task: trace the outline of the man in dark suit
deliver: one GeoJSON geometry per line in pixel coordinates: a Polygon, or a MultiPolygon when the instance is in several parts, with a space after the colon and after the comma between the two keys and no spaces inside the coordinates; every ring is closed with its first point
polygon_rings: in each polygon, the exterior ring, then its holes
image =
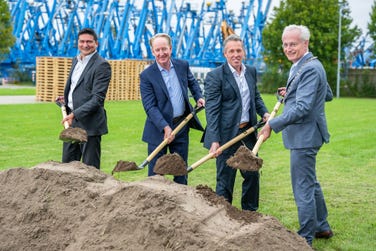
{"type": "MultiPolygon", "coordinates": [[[[235,35],[231,35],[225,39],[223,46],[226,62],[222,65],[207,74],[205,81],[206,118],[207,124],[204,140],[204,146],[209,149],[210,153],[214,153],[216,158],[217,174],[216,193],[224,198],[231,203],[233,199],[233,189],[237,171],[226,164],[226,160],[233,155],[240,146],[244,144],[251,150],[256,142],[256,133],[253,133],[231,147],[221,152],[217,149],[222,145],[251,127],[257,123],[257,114],[265,120],[268,118],[269,114],[257,88],[257,73],[254,67],[244,65],[242,61],[245,55],[243,42],[239,36],[235,35]]],[[[241,174],[244,179],[242,185],[242,192],[241,205],[243,210],[248,210],[257,211],[259,203],[259,175],[258,171],[246,171],[240,170],[241,174]]]]}
{"type": "MultiPolygon", "coordinates": [[[[150,39],[150,44],[156,61],[140,74],[140,88],[143,106],[147,116],[143,133],[142,140],[148,143],[148,154],[150,155],[163,140],[168,138],[168,146],[161,150],[150,162],[148,166],[148,176],[155,175],[153,169],[158,158],[167,153],[167,147],[171,153],[178,153],[184,160],[187,164],[189,137],[189,127],[201,130],[203,129],[196,116],[188,122],[188,126],[183,127],[176,136],[171,135],[172,130],[179,124],[186,115],[193,111],[193,108],[189,101],[188,90],[189,89],[199,108],[205,105],[201,90],[197,81],[191,73],[188,62],[181,60],[171,58],[172,50],[172,44],[170,36],[163,33],[158,33],[150,39]]],[[[187,184],[187,175],[182,176],[175,176],[174,181],[181,184],[187,184]]]]}
{"type": "Polygon", "coordinates": [[[78,35],[78,47],[80,54],[73,59],[71,70],[64,91],[64,98],[67,109],[67,115],[62,122],[68,121],[69,125],[73,127],[78,127],[86,130],[88,137],[87,142],[83,144],[64,142],[63,147],[62,162],[68,162],[82,159],[83,163],[93,166],[100,170],[101,146],[101,135],[108,133],[106,112],[104,108],[104,104],[111,77],[111,68],[109,63],[97,53],[98,41],[96,33],[91,28],[83,28],[78,35]]]}
{"type": "Polygon", "coordinates": [[[333,95],[327,80],[325,70],[320,62],[308,49],[310,33],[307,27],[294,25],[290,25],[285,28],[282,35],[283,50],[286,56],[293,64],[286,87],[278,89],[284,97],[285,104],[283,113],[279,116],[269,121],[260,132],[266,139],[270,137],[271,129],[277,133],[281,131],[285,147],[290,150],[290,169],[292,185],[295,200],[298,210],[298,215],[300,226],[298,234],[305,238],[308,244],[312,245],[313,238],[329,238],[333,236],[331,229],[327,220],[327,209],[322,190],[316,176],[316,157],[319,150],[322,145],[329,142],[329,135],[325,115],[325,101],[330,101],[333,95]]]}

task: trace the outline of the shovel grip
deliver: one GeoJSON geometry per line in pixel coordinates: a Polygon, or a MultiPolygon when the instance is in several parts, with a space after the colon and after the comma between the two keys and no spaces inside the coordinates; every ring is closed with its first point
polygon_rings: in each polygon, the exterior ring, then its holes
{"type": "MultiPolygon", "coordinates": [[[[67,113],[65,105],[63,105],[62,104],[61,109],[63,117],[63,118],[67,117],[67,113]]],[[[68,121],[65,121],[64,124],[64,128],[67,129],[70,127],[68,121]]]]}
{"type": "Polygon", "coordinates": [[[189,167],[188,166],[187,172],[193,171],[196,168],[210,159],[214,157],[214,153],[210,153],[208,154],[199,160],[194,163],[189,167]]]}
{"type": "MultiPolygon", "coordinates": [[[[184,120],[179,123],[177,127],[171,132],[171,135],[177,135],[178,132],[193,118],[194,114],[201,110],[203,109],[201,109],[187,115],[184,119],[184,120]]],[[[164,139],[158,146],[146,159],[146,161],[150,162],[168,143],[168,139],[164,139]]]]}
{"type": "MultiPolygon", "coordinates": [[[[264,140],[264,135],[259,135],[258,139],[253,149],[252,148],[252,152],[255,156],[257,154],[264,140]]],[[[268,121],[274,118],[278,111],[283,101],[283,99],[281,100],[279,100],[274,107],[273,110],[270,115],[267,121],[268,121]]]]}
{"type": "MultiPolygon", "coordinates": [[[[224,144],[220,147],[219,146],[218,150],[222,151],[228,148],[248,135],[252,133],[264,123],[259,122],[259,123],[233,138],[229,141],[224,144]]],[[[214,157],[214,153],[210,153],[208,154],[199,160],[197,161],[187,168],[187,172],[190,172],[194,170],[194,169],[210,159],[214,157]]]]}

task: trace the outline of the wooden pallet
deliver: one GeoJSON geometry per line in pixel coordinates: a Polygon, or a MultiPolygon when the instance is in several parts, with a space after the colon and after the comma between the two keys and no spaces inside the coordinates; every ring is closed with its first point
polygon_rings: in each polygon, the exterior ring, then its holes
{"type": "MultiPolygon", "coordinates": [[[[36,72],[36,101],[54,102],[57,96],[63,96],[65,85],[71,68],[72,58],[56,57],[37,57],[36,72]]],[[[123,100],[140,100],[141,97],[139,87],[139,74],[152,62],[145,60],[134,60],[128,59],[126,60],[109,60],[112,70],[112,74],[110,83],[106,98],[106,100],[114,100],[118,101],[123,100]]]]}

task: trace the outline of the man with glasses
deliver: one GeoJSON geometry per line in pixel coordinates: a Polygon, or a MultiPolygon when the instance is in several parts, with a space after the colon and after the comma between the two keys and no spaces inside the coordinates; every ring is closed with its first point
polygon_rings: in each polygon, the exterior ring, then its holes
{"type": "Polygon", "coordinates": [[[316,176],[316,157],[319,150],[322,145],[329,142],[329,136],[325,115],[325,101],[330,101],[333,97],[332,92],[327,82],[326,72],[321,63],[308,49],[310,33],[306,26],[290,25],[285,28],[282,35],[283,49],[286,56],[293,64],[286,87],[279,88],[279,92],[284,98],[285,105],[283,113],[279,116],[269,121],[260,132],[266,139],[270,137],[271,129],[277,133],[282,131],[283,141],[286,148],[290,150],[290,168],[292,187],[297,208],[300,227],[298,234],[305,238],[308,244],[311,245],[314,238],[331,238],[333,235],[327,219],[328,214],[322,190],[316,176]]]}

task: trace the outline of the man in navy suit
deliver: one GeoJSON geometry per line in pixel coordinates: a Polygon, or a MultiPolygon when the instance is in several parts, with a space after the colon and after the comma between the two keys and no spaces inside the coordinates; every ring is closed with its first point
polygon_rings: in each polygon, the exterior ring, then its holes
{"type": "Polygon", "coordinates": [[[290,150],[290,167],[292,186],[295,200],[298,210],[298,214],[300,226],[298,234],[305,238],[308,244],[312,245],[313,238],[329,238],[333,236],[331,229],[327,220],[327,208],[321,188],[316,176],[316,157],[319,150],[322,145],[329,142],[329,135],[325,115],[325,101],[331,101],[333,94],[327,82],[325,70],[320,62],[308,49],[310,33],[307,27],[294,25],[290,25],[285,28],[282,35],[283,50],[286,56],[293,64],[286,87],[278,89],[283,97],[285,105],[283,113],[279,116],[269,121],[259,133],[264,134],[265,140],[269,137],[272,129],[277,133],[282,131],[283,141],[286,148],[290,150]]]}
{"type": "MultiPolygon", "coordinates": [[[[191,72],[187,61],[175,59],[171,59],[172,51],[172,42],[169,34],[159,33],[150,38],[150,45],[156,61],[140,74],[140,88],[143,106],[147,116],[142,137],[142,140],[148,143],[148,154],[150,155],[164,139],[168,138],[168,145],[159,152],[150,162],[148,166],[148,176],[155,175],[153,169],[158,158],[167,153],[167,147],[171,153],[176,153],[180,155],[187,164],[189,139],[189,127],[201,130],[203,129],[197,117],[192,118],[187,125],[182,128],[177,135],[171,135],[172,130],[190,113],[194,110],[189,101],[188,92],[188,88],[199,108],[205,104],[199,84],[191,72]]],[[[187,184],[187,175],[174,177],[174,182],[182,184],[187,184]]]]}
{"type": "MultiPolygon", "coordinates": [[[[269,114],[257,88],[257,73],[254,67],[244,65],[242,61],[245,55],[243,42],[239,36],[235,35],[231,35],[225,39],[223,46],[226,62],[207,74],[205,81],[206,116],[207,124],[204,140],[204,145],[216,158],[216,165],[217,169],[216,180],[216,193],[225,198],[228,202],[232,203],[233,197],[233,189],[237,171],[226,164],[226,160],[233,155],[242,144],[245,144],[249,149],[253,148],[256,141],[256,133],[252,133],[231,147],[221,152],[217,149],[222,145],[251,127],[257,123],[257,114],[266,120],[269,114]]],[[[258,171],[246,171],[240,170],[241,174],[243,178],[241,204],[243,210],[257,211],[259,203],[259,175],[258,171]]]]}
{"type": "Polygon", "coordinates": [[[89,28],[83,28],[78,35],[78,47],[80,54],[76,57],[73,60],[69,76],[67,80],[64,92],[64,98],[67,109],[67,115],[61,122],[68,121],[69,125],[73,127],[78,127],[86,130],[88,137],[87,142],[83,144],[64,142],[63,147],[62,161],[66,163],[72,161],[80,161],[82,157],[83,163],[93,166],[100,170],[101,146],[101,135],[108,133],[106,112],[104,108],[104,104],[111,77],[111,68],[109,63],[97,53],[98,41],[95,31],[89,28]]]}

